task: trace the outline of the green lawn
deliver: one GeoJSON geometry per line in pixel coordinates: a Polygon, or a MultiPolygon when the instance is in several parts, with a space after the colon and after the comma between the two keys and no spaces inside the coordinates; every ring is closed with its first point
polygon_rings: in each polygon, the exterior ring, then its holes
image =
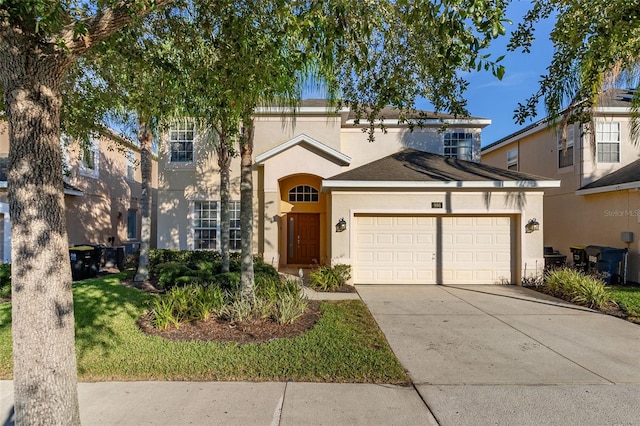
{"type": "MultiPolygon", "coordinates": [[[[74,292],[76,323],[76,343],[79,379],[83,381],[146,380],[293,381],[333,382],[408,383],[408,379],[402,367],[391,351],[384,337],[364,304],[360,301],[322,302],[323,315],[316,326],[301,336],[258,344],[245,344],[198,342],[173,342],[157,337],[147,336],[138,329],[134,321],[146,310],[146,302],[153,296],[120,285],[119,280],[124,274],[74,283],[74,292]]],[[[0,379],[11,379],[11,303],[2,303],[0,307],[0,379]]]]}
{"type": "Polygon", "coordinates": [[[630,317],[629,319],[640,324],[640,287],[618,286],[608,286],[609,295],[611,299],[617,303],[630,317]]]}

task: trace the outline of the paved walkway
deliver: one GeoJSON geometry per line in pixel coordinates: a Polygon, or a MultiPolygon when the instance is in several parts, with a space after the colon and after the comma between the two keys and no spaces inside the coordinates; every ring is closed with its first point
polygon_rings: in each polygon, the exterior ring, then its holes
{"type": "MultiPolygon", "coordinates": [[[[569,305],[535,292],[513,286],[358,286],[359,294],[367,304],[415,385],[407,387],[362,384],[174,382],[79,383],[81,417],[84,425],[324,425],[555,425],[640,425],[640,326],[569,305]]],[[[11,425],[12,382],[0,381],[0,421],[11,425]]]]}

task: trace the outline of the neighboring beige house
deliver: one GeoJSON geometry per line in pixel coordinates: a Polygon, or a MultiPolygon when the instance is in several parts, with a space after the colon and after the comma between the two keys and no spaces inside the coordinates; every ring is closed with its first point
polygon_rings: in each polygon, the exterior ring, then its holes
{"type": "MultiPolygon", "coordinates": [[[[63,152],[65,179],[65,205],[69,245],[86,244],[102,244],[108,246],[124,246],[127,253],[134,251],[140,246],[141,209],[140,204],[141,188],[140,154],[138,148],[131,141],[106,129],[99,138],[93,138],[90,146],[83,149],[77,142],[65,140],[60,142],[63,152]]],[[[0,253],[3,262],[11,262],[9,214],[6,189],[6,171],[8,164],[9,140],[6,120],[0,124],[0,216],[3,242],[0,253]]],[[[155,248],[155,220],[157,192],[157,161],[153,160],[152,205],[152,237],[151,246],[155,248]]]]}
{"type": "MultiPolygon", "coordinates": [[[[491,122],[486,119],[436,115],[423,126],[411,132],[407,125],[398,123],[396,110],[384,110],[386,133],[376,132],[374,142],[369,142],[362,125],[355,125],[353,114],[346,108],[336,112],[323,101],[307,100],[296,111],[280,108],[259,108],[255,115],[254,180],[256,252],[277,268],[304,267],[315,264],[350,264],[353,268],[353,282],[375,284],[452,283],[467,284],[505,282],[519,283],[523,275],[536,273],[535,266],[543,263],[542,232],[525,233],[525,225],[534,218],[543,223],[543,189],[559,182],[479,164],[481,130],[491,122]]],[[[219,249],[219,173],[211,140],[192,123],[187,120],[174,124],[159,147],[158,228],[157,243],[159,248],[188,249],[219,249]]],[[[231,224],[232,247],[239,248],[239,161],[236,157],[231,167],[233,208],[231,224]]]]}
{"type": "Polygon", "coordinates": [[[482,164],[551,177],[561,181],[560,187],[545,189],[544,212],[544,244],[571,257],[570,246],[597,245],[629,249],[627,277],[630,281],[640,282],[639,255],[640,217],[640,145],[633,143],[630,137],[630,100],[633,93],[623,90],[607,91],[592,113],[592,120],[595,125],[594,134],[588,125],[578,124],[569,125],[566,130],[566,150],[563,151],[558,129],[545,120],[537,122],[482,149],[482,164]],[[595,147],[591,142],[591,135],[595,136],[595,147]]]}

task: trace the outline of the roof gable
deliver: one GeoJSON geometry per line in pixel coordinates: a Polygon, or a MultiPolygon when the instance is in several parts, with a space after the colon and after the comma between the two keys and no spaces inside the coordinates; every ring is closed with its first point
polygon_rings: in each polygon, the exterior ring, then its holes
{"type": "Polygon", "coordinates": [[[348,166],[351,162],[351,158],[340,152],[303,133],[255,157],[255,164],[262,164],[267,160],[297,145],[305,146],[306,148],[323,156],[342,166],[348,166]]]}

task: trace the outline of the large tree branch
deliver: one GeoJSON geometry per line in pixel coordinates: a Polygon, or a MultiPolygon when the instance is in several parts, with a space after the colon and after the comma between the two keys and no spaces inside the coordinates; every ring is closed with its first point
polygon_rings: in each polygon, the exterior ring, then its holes
{"type": "Polygon", "coordinates": [[[92,16],[85,18],[80,21],[80,26],[86,27],[86,34],[78,36],[75,33],[76,23],[67,25],[64,30],[60,32],[60,38],[65,41],[66,46],[72,55],[79,56],[83,54],[92,46],[96,43],[102,41],[134,20],[135,18],[144,16],[150,13],[153,9],[162,7],[174,1],[175,0],[159,0],[151,1],[144,7],[138,7],[134,9],[130,0],[122,0],[117,5],[107,8],[92,16]]]}

